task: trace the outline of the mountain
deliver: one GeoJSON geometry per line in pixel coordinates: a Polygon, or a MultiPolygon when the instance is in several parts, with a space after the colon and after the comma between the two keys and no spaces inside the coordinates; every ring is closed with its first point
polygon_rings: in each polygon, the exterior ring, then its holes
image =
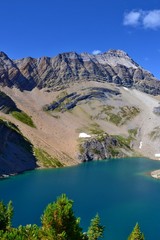
{"type": "Polygon", "coordinates": [[[0,120],[0,131],[1,135],[0,142],[0,175],[1,177],[9,174],[13,174],[25,171],[34,169],[37,167],[36,163],[36,159],[32,151],[32,146],[30,142],[22,136],[22,135],[18,129],[14,124],[9,123],[6,121],[0,120]]]}
{"type": "Polygon", "coordinates": [[[59,167],[72,165],[87,161],[98,160],[108,158],[143,156],[155,159],[160,150],[159,140],[160,136],[160,82],[149,72],[141,67],[124,52],[119,50],[111,50],[105,53],[96,55],[86,53],[78,54],[74,52],[60,54],[54,58],[44,57],[37,59],[29,57],[18,60],[11,60],[3,51],[0,55],[0,133],[5,143],[0,149],[0,175],[21,172],[28,169],[33,169],[39,167],[59,167]],[[25,153],[30,156],[31,162],[30,161],[23,164],[25,153]],[[30,144],[29,153],[26,147],[26,142],[30,144]],[[12,156],[12,162],[10,156],[12,156]]]}
{"type": "Polygon", "coordinates": [[[17,60],[12,60],[3,52],[0,53],[0,84],[3,86],[15,86],[22,90],[31,90],[35,87],[42,88],[46,88],[57,90],[65,88],[70,84],[77,82],[86,81],[111,82],[120,86],[133,87],[149,94],[158,95],[160,92],[160,82],[149,72],[145,70],[132,60],[128,55],[128,54],[120,50],[110,50],[102,54],[94,55],[86,53],[78,54],[75,52],[64,53],[52,58],[48,57],[44,57],[36,59],[30,57],[17,60]]]}

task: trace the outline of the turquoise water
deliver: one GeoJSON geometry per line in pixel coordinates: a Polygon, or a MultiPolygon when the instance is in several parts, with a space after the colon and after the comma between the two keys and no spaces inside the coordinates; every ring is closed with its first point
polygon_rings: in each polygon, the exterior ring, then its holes
{"type": "Polygon", "coordinates": [[[59,194],[66,193],[68,197],[74,200],[74,208],[76,216],[81,218],[81,224],[85,232],[91,218],[98,212],[101,218],[101,222],[106,226],[105,233],[105,239],[110,240],[125,240],[135,224],[138,221],[145,235],[147,240],[156,240],[160,239],[160,180],[153,179],[149,176],[145,174],[152,170],[160,168],[160,162],[142,158],[136,159],[121,159],[86,163],[79,166],[59,169],[39,170],[29,172],[4,180],[0,180],[0,199],[3,199],[5,203],[12,199],[15,210],[13,222],[15,227],[20,224],[24,225],[30,223],[35,223],[40,224],[40,217],[46,205],[50,202],[54,201],[59,194]]]}

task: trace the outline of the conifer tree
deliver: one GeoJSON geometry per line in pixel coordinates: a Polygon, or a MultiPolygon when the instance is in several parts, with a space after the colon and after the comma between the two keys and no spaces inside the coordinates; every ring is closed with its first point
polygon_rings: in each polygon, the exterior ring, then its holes
{"type": "Polygon", "coordinates": [[[9,227],[11,227],[11,222],[13,215],[13,208],[11,200],[6,207],[5,205],[2,200],[0,203],[0,230],[2,230],[7,231],[5,230],[9,227]]]}
{"type": "Polygon", "coordinates": [[[88,229],[87,236],[88,234],[88,240],[96,240],[101,237],[103,237],[104,228],[105,227],[101,225],[100,222],[100,218],[98,214],[96,214],[96,215],[91,221],[91,223],[88,229]]]}
{"type": "Polygon", "coordinates": [[[143,232],[142,234],[138,223],[137,222],[133,230],[130,235],[129,234],[128,240],[145,240],[143,232]]]}
{"type": "Polygon", "coordinates": [[[42,229],[46,231],[52,231],[54,236],[57,236],[57,239],[66,239],[81,240],[83,239],[83,235],[82,230],[79,225],[80,221],[80,219],[75,217],[74,214],[72,207],[73,205],[73,201],[68,199],[65,194],[62,194],[58,199],[57,197],[57,201],[52,203],[48,205],[41,219],[42,221],[42,229]]]}

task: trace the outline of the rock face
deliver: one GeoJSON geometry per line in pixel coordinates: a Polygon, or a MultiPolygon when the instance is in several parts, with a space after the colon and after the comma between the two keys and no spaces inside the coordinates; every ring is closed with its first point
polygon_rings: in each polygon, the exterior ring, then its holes
{"type": "Polygon", "coordinates": [[[155,95],[160,94],[160,83],[151,73],[147,71],[142,68],[129,57],[125,52],[118,50],[110,50],[102,54],[94,55],[86,53],[78,54],[74,52],[64,53],[57,56],[53,58],[48,57],[44,57],[36,59],[30,57],[17,60],[12,60],[4,53],[0,51],[0,84],[4,86],[15,86],[23,90],[30,90],[37,86],[39,88],[45,88],[45,87],[57,90],[67,87],[67,85],[73,82],[80,81],[91,81],[112,82],[116,84],[128,87],[133,87],[142,91],[155,95]]]}
{"type": "Polygon", "coordinates": [[[0,142],[0,178],[4,175],[19,173],[27,170],[31,170],[36,168],[37,167],[35,158],[32,151],[32,147],[30,143],[22,136],[14,124],[10,124],[1,120],[0,123],[0,137],[1,135],[0,142]]]}
{"type": "Polygon", "coordinates": [[[57,100],[48,105],[47,104],[44,108],[44,110],[48,111],[57,109],[62,112],[68,110],[72,109],[77,106],[75,105],[80,105],[82,101],[86,101],[90,100],[95,99],[101,100],[109,98],[111,96],[118,95],[121,93],[118,91],[105,88],[91,87],[93,88],[90,88],[82,89],[80,93],[74,92],[67,94],[67,92],[64,92],[63,96],[59,96],[57,100]]]}
{"type": "Polygon", "coordinates": [[[158,115],[160,115],[160,106],[156,107],[154,107],[153,112],[154,113],[158,115]]]}
{"type": "Polygon", "coordinates": [[[17,111],[18,109],[16,106],[15,102],[8,96],[4,93],[0,91],[0,111],[2,111],[4,113],[9,113],[13,111],[17,111]]]}
{"type": "Polygon", "coordinates": [[[118,141],[119,140],[115,137],[110,136],[107,134],[102,135],[104,136],[93,137],[86,140],[82,143],[80,145],[80,154],[78,155],[78,159],[82,162],[90,161],[95,160],[101,160],[111,158],[118,158],[122,157],[131,156],[132,154],[132,148],[131,150],[130,146],[127,146],[118,141]]]}

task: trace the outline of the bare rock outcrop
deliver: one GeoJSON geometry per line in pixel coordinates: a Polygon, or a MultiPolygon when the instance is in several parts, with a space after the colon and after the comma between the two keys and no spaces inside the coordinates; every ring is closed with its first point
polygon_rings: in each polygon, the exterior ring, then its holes
{"type": "Polygon", "coordinates": [[[120,140],[121,138],[114,136],[110,136],[107,134],[102,134],[85,140],[80,144],[79,148],[79,152],[78,159],[82,162],[90,161],[95,160],[101,160],[111,158],[119,158],[123,157],[132,156],[133,152],[129,142],[127,144],[120,140]]]}
{"type": "Polygon", "coordinates": [[[8,86],[10,87],[15,86],[22,90],[31,90],[35,87],[42,88],[46,87],[55,90],[65,88],[70,84],[79,81],[85,81],[112,82],[116,84],[128,87],[133,87],[147,93],[155,95],[160,94],[160,82],[149,72],[145,70],[136,63],[128,55],[128,54],[120,50],[110,50],[107,52],[96,55],[86,53],[78,54],[75,52],[62,53],[53,58],[49,57],[42,57],[37,59],[29,57],[18,60],[12,60],[4,53],[0,51],[0,84],[3,86],[8,86]]]}
{"type": "Polygon", "coordinates": [[[16,126],[8,122],[0,120],[0,137],[1,135],[0,142],[0,177],[2,177],[5,175],[7,175],[19,173],[27,170],[31,170],[36,168],[37,167],[36,160],[33,154],[32,147],[31,143],[21,135],[21,134],[16,126]]]}

